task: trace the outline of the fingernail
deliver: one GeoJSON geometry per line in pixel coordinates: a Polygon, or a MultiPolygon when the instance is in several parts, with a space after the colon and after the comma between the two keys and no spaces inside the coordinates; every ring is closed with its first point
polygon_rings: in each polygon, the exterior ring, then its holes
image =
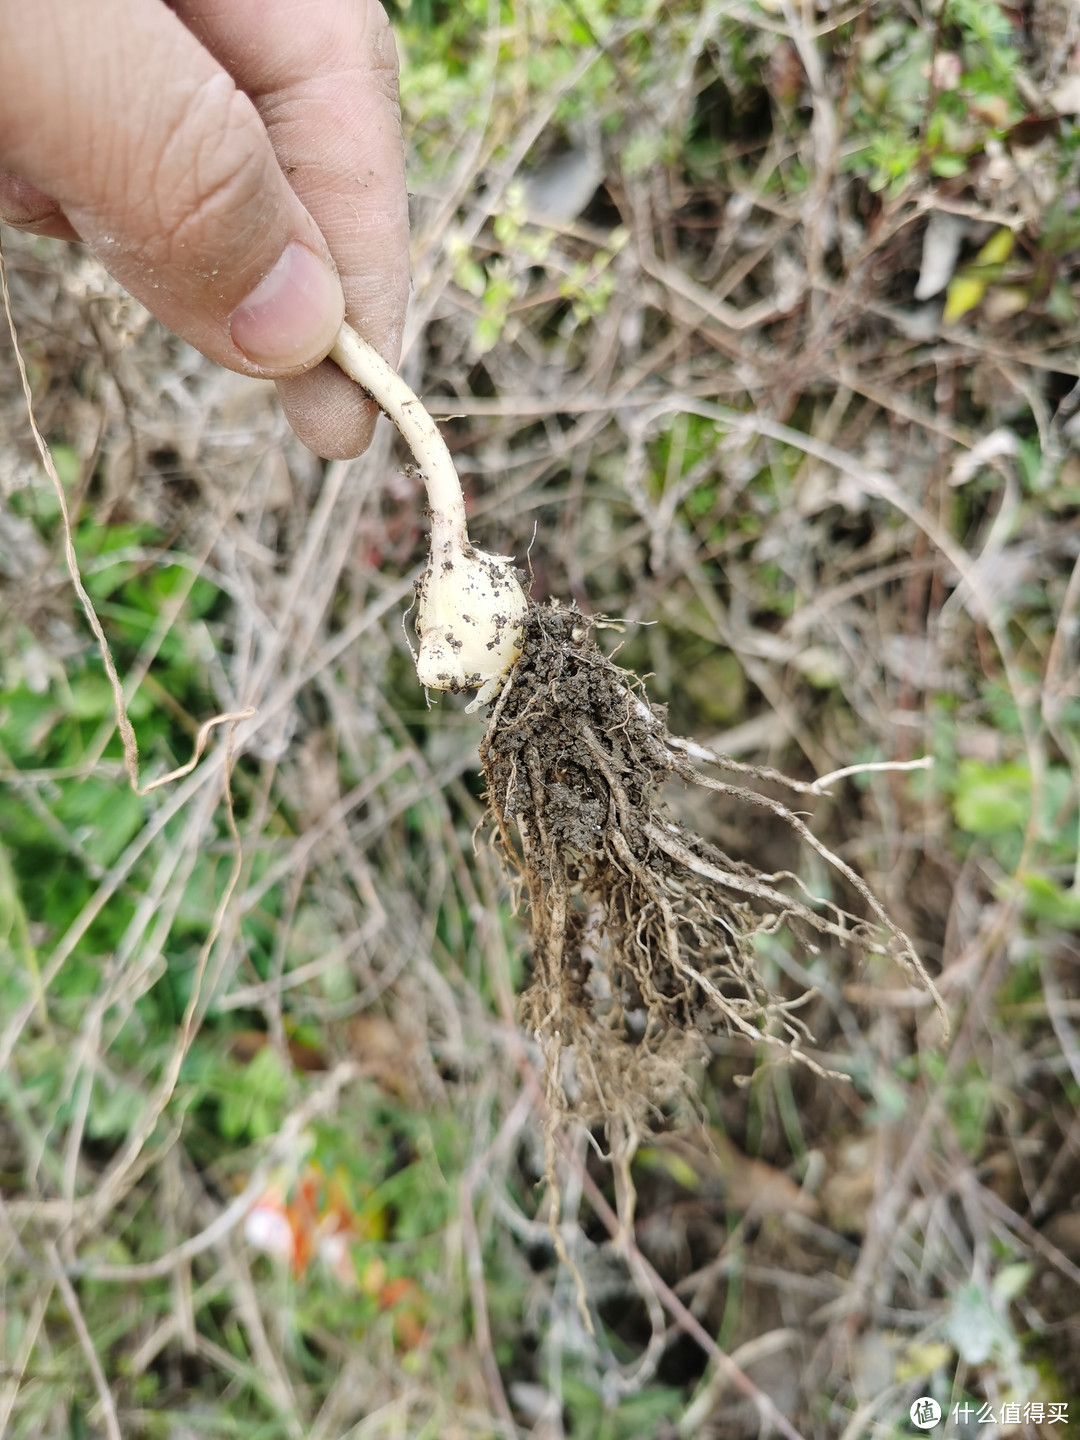
{"type": "Polygon", "coordinates": [[[230,328],[233,341],[252,363],[268,369],[283,369],[315,363],[326,354],[344,317],[344,298],[338,277],[323,261],[303,244],[293,241],[287,246],[275,266],[232,314],[230,328]]]}

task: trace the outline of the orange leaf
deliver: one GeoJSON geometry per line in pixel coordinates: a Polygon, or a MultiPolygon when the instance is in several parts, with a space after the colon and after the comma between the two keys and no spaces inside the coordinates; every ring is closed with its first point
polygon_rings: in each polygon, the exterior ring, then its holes
{"type": "Polygon", "coordinates": [[[416,1311],[411,1308],[407,1308],[394,1316],[395,1339],[400,1350],[409,1350],[417,1348],[424,1339],[424,1326],[416,1311]]]}
{"type": "Polygon", "coordinates": [[[378,1302],[380,1309],[385,1310],[391,1308],[405,1299],[421,1293],[415,1281],[408,1277],[397,1277],[387,1281],[382,1287],[378,1295],[378,1302]]]}
{"type": "Polygon", "coordinates": [[[294,1236],[294,1248],[292,1263],[294,1278],[299,1279],[306,1273],[315,1252],[317,1225],[316,1211],[319,1195],[319,1183],[316,1177],[309,1173],[302,1178],[287,1206],[285,1212],[294,1236]]]}

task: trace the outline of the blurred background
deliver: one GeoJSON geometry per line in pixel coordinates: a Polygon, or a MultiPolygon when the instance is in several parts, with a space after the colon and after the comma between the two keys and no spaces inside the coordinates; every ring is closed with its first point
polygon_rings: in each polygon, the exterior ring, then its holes
{"type": "MultiPolygon", "coordinates": [[[[741,1440],[769,1432],[771,1406],[803,1437],[907,1436],[913,1400],[935,1397],[955,1435],[1042,1435],[1054,1413],[1080,1423],[1080,677],[1080,16],[1069,0],[838,1],[547,0],[526,4],[415,2],[395,7],[413,207],[414,288],[403,371],[445,425],[481,546],[531,560],[534,591],[622,621],[600,637],[668,708],[672,731],[805,780],[855,763],[934,757],[932,771],[864,773],[805,806],[811,828],[866,878],[917,943],[954,1020],[947,1041],[927,997],[886,961],[824,948],[807,963],[779,930],[758,961],[777,991],[814,986],[811,1054],[846,1080],[781,1065],[740,1037],[713,1040],[691,1113],[660,1114],[629,1165],[611,1167],[603,1127],[562,1136],[557,1256],[533,1040],[515,1025],[514,995],[529,974],[528,921],[489,846],[476,750],[484,724],[455,696],[424,705],[401,625],[426,548],[420,488],[388,423],[360,462],[323,465],[293,440],[266,385],[218,370],[164,331],[79,249],[3,232],[14,321],[70,515],[77,561],[123,680],[145,781],[188,762],[205,720],[253,706],[255,718],[215,728],[194,771],[141,797],[127,784],[108,678],[66,570],[60,504],[36,453],[10,344],[0,350],[0,1434],[25,1440],[521,1436],[741,1440]],[[689,1314],[750,1384],[684,1331],[689,1314]]],[[[729,853],[832,897],[831,874],[779,824],[677,791],[670,804],[729,853]]]]}

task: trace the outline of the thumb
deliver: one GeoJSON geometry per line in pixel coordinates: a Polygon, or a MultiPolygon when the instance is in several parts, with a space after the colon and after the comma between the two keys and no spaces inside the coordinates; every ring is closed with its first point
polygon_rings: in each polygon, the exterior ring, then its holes
{"type": "Polygon", "coordinates": [[[68,0],[0,0],[0,164],[56,202],[79,237],[92,247],[115,278],[170,328],[213,360],[244,373],[278,376],[303,372],[325,357],[345,313],[342,290],[322,234],[290,188],[253,103],[165,5],[144,0],[98,0],[92,5],[71,5],[68,0]]]}

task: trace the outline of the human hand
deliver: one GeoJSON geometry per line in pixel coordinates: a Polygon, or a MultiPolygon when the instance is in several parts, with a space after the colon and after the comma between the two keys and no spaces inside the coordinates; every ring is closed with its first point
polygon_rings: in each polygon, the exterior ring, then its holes
{"type": "Polygon", "coordinates": [[[169,0],[33,0],[0,0],[0,219],[40,234],[85,241],[115,277],[160,320],[214,361],[248,375],[274,377],[287,418],[304,443],[326,458],[358,455],[370,441],[377,411],[326,357],[344,315],[394,365],[398,360],[408,287],[408,220],[394,40],[378,0],[169,0]]]}

